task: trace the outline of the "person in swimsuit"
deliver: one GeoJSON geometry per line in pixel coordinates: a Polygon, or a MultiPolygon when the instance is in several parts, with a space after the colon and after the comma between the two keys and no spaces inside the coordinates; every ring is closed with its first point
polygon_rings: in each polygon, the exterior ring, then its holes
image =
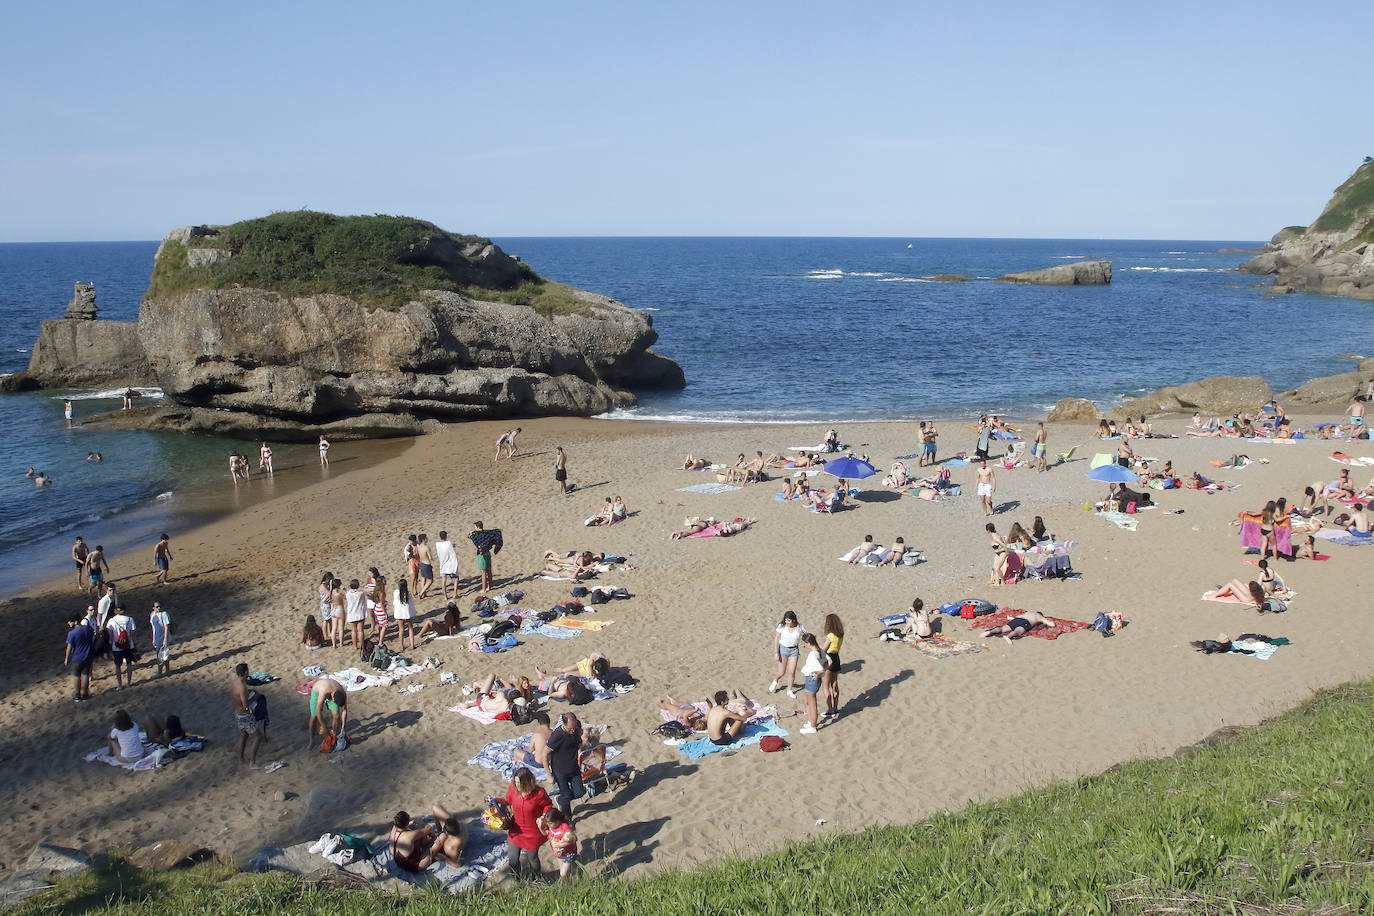
{"type": "Polygon", "coordinates": [[[1032,449],[1032,455],[1037,461],[1037,472],[1044,472],[1047,468],[1047,437],[1043,421],[1038,423],[1037,431],[1032,449]]]}
{"type": "Polygon", "coordinates": [[[319,440],[319,453],[321,466],[328,466],[328,458],[327,456],[330,445],[323,435],[319,440]]]}
{"type": "Polygon", "coordinates": [[[878,566],[892,565],[894,569],[901,567],[904,559],[908,552],[908,549],[902,537],[897,537],[894,542],[893,546],[879,562],[878,566]]]}
{"type": "Polygon", "coordinates": [[[90,550],[81,536],[77,536],[71,551],[71,557],[76,567],[76,583],[78,590],[87,591],[87,585],[83,576],[90,550]]]}
{"type": "Polygon", "coordinates": [[[376,567],[369,568],[370,575],[367,587],[365,591],[368,595],[368,602],[378,629],[377,642],[384,642],[387,629],[389,625],[388,612],[389,608],[386,577],[379,573],[376,567]]]}
{"type": "Polygon", "coordinates": [[[64,414],[67,427],[70,428],[73,426],[73,413],[72,402],[69,400],[64,400],[64,414]]]}
{"type": "Polygon", "coordinates": [[[517,427],[507,434],[506,442],[507,456],[510,460],[514,460],[516,456],[516,438],[522,431],[522,427],[517,427]]]}
{"type": "Polygon", "coordinates": [[[433,556],[428,540],[427,534],[421,532],[418,536],[414,554],[418,564],[418,582],[412,582],[412,592],[418,600],[426,597],[429,589],[434,583],[433,556]]]}
{"type": "Polygon", "coordinates": [[[238,754],[241,765],[257,769],[257,753],[260,746],[266,739],[264,721],[256,719],[252,706],[256,693],[247,687],[247,677],[250,669],[246,663],[239,663],[235,668],[234,677],[231,682],[231,698],[235,719],[235,728],[240,737],[238,754]]]}
{"type": "Polygon", "coordinates": [[[704,469],[710,465],[709,459],[695,457],[689,453],[685,458],[681,469],[691,471],[704,469]]]}
{"type": "Polygon", "coordinates": [[[719,746],[727,746],[740,739],[747,724],[746,718],[727,708],[729,698],[726,691],[720,689],[712,696],[712,704],[706,715],[705,723],[708,736],[712,744],[719,746]]]}
{"type": "Polygon", "coordinates": [[[337,739],[346,739],[346,727],[348,715],[347,692],[339,682],[329,677],[321,677],[310,688],[307,751],[313,748],[317,732],[322,737],[326,734],[331,734],[337,739]],[[325,713],[330,718],[329,724],[325,724],[325,713]],[[324,715],[320,710],[321,702],[324,707],[324,715]]]}
{"type": "Polygon", "coordinates": [[[934,633],[929,614],[925,611],[923,600],[917,596],[913,601],[907,615],[908,620],[903,629],[903,635],[923,639],[930,638],[934,633]]]}
{"type": "Polygon", "coordinates": [[[984,515],[989,516],[994,514],[993,498],[996,488],[996,480],[994,471],[988,467],[986,459],[982,459],[980,463],[980,468],[977,473],[977,492],[984,515]]]}
{"type": "Polygon", "coordinates": [[[310,649],[316,649],[322,647],[326,639],[324,632],[317,622],[315,615],[307,615],[299,644],[310,649]]]}
{"type": "Polygon", "coordinates": [[[1041,613],[1032,611],[1027,611],[1020,616],[1012,618],[1002,625],[985,630],[982,634],[983,638],[1000,635],[1009,643],[1013,640],[1024,636],[1037,626],[1053,626],[1052,622],[1041,613]]]}
{"type": "Polygon", "coordinates": [[[331,645],[335,648],[340,648],[344,645],[346,609],[346,600],[342,580],[334,577],[331,582],[329,599],[328,628],[331,645]]]}
{"type": "Polygon", "coordinates": [[[439,636],[452,636],[457,634],[461,628],[461,618],[456,600],[450,600],[447,604],[443,621],[426,621],[416,635],[417,640],[423,638],[432,631],[439,636]]]}
{"type": "Polygon", "coordinates": [[[1353,506],[1347,530],[1350,534],[1358,537],[1367,538],[1374,536],[1374,532],[1371,528],[1371,522],[1368,514],[1365,510],[1365,504],[1356,502],[1353,506]]]}
{"type": "Polygon", "coordinates": [[[98,594],[106,576],[109,572],[109,567],[103,552],[103,545],[97,544],[94,550],[87,556],[86,567],[89,593],[93,596],[98,594]]]}
{"type": "Polygon", "coordinates": [[[530,735],[530,745],[528,749],[516,746],[511,752],[511,761],[514,766],[536,767],[546,770],[547,742],[552,732],[551,722],[548,713],[542,710],[533,714],[534,729],[530,735]]]}
{"type": "Polygon", "coordinates": [[[392,858],[398,868],[409,873],[419,873],[425,871],[434,860],[432,853],[435,836],[433,829],[428,825],[413,821],[407,812],[399,811],[394,817],[389,839],[392,858]]]}
{"type": "Polygon", "coordinates": [[[555,448],[556,457],[555,464],[555,480],[559,485],[561,491],[565,496],[568,492],[566,462],[566,455],[562,447],[559,446],[555,448]]]}
{"type": "Polygon", "coordinates": [[[155,578],[155,584],[160,585],[167,582],[172,555],[169,544],[169,535],[165,532],[160,535],[160,539],[155,546],[155,564],[157,571],[155,578]]]}
{"type": "Polygon", "coordinates": [[[462,866],[462,855],[467,843],[467,836],[460,820],[441,805],[435,804],[431,808],[434,820],[440,829],[433,840],[430,850],[430,855],[433,861],[443,861],[455,866],[462,866]]]}
{"type": "Polygon", "coordinates": [[[1258,607],[1262,605],[1266,599],[1264,588],[1258,581],[1244,583],[1237,579],[1233,579],[1224,586],[1204,593],[1204,599],[1233,598],[1239,599],[1241,603],[1258,607]]]}
{"type": "Polygon", "coordinates": [[[261,445],[259,454],[260,458],[259,467],[261,472],[269,474],[273,474],[272,451],[265,441],[261,445]]]}

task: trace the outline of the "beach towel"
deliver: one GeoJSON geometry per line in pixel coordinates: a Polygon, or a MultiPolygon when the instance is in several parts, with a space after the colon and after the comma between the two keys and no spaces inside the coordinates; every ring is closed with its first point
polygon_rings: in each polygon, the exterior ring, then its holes
{"type": "Polygon", "coordinates": [[[1230,604],[1243,605],[1254,608],[1256,606],[1248,600],[1240,598],[1230,594],[1212,597],[1205,593],[1203,593],[1201,600],[1230,604]]]}
{"type": "Polygon", "coordinates": [[[482,725],[489,725],[499,720],[493,715],[485,712],[474,706],[471,707],[460,705],[446,707],[448,711],[458,713],[467,717],[477,722],[482,725]]]}
{"type": "Polygon", "coordinates": [[[1312,533],[1312,537],[1326,540],[1333,544],[1344,546],[1366,546],[1374,544],[1374,537],[1361,537],[1354,535],[1343,529],[1322,529],[1312,533]]]}
{"type": "MultiPolygon", "coordinates": [[[[875,551],[866,555],[855,565],[870,568],[875,568],[890,555],[891,549],[875,551]]],[[[904,566],[916,566],[924,561],[923,550],[908,548],[899,565],[904,566]]],[[[836,559],[847,564],[848,560],[843,556],[836,559]]]]}
{"type": "MultiPolygon", "coordinates": [[[[754,701],[750,701],[752,712],[746,717],[747,721],[763,720],[776,718],[777,714],[776,705],[760,705],[754,701]]],[[[710,704],[704,701],[689,704],[703,717],[709,712],[710,704]]],[[[664,721],[680,721],[678,717],[674,716],[670,711],[660,708],[660,715],[664,721]]]]}
{"type": "Polygon", "coordinates": [[[128,762],[120,761],[115,755],[111,754],[108,745],[85,755],[84,759],[88,762],[99,762],[118,767],[131,771],[146,771],[155,769],[163,765],[165,758],[171,753],[164,747],[153,744],[145,744],[145,756],[135,762],[128,762]]]}
{"type": "Polygon", "coordinates": [[[793,496],[790,500],[785,496],[784,492],[780,491],[774,494],[774,501],[781,502],[797,501],[801,499],[800,495],[793,496]]]}
{"type": "MultiPolygon", "coordinates": [[[[1053,640],[1064,634],[1088,628],[1090,624],[1086,622],[1046,616],[1052,625],[1036,627],[1029,631],[1030,636],[1049,640],[1053,640]]],[[[970,625],[975,629],[986,629],[1003,625],[1012,619],[1025,613],[1024,609],[1002,608],[995,612],[975,619],[970,625]]]]}
{"type": "Polygon", "coordinates": [[[947,466],[966,466],[972,462],[966,458],[952,458],[942,462],[947,466]]]}
{"type": "Polygon", "coordinates": [[[1240,542],[1242,547],[1248,548],[1261,549],[1263,544],[1263,538],[1261,532],[1261,527],[1257,516],[1251,516],[1243,513],[1241,520],[1240,542]]]}
{"type": "Polygon", "coordinates": [[[788,732],[780,727],[774,719],[765,719],[747,723],[739,740],[727,745],[716,745],[707,737],[696,738],[678,745],[677,749],[689,759],[695,760],[710,754],[728,750],[733,750],[756,744],[766,735],[776,735],[784,738],[789,736],[788,732]]]}
{"type": "Polygon", "coordinates": [[[955,640],[941,635],[934,635],[924,639],[910,637],[905,641],[924,656],[937,659],[986,651],[987,646],[971,642],[955,640]]]}
{"type": "Polygon", "coordinates": [[[377,686],[389,686],[400,678],[392,672],[388,672],[380,674],[366,672],[356,667],[349,667],[328,676],[343,685],[348,693],[355,692],[377,686]]]}
{"type": "Polygon", "coordinates": [[[406,871],[396,866],[388,843],[372,860],[351,863],[343,869],[371,882],[372,878],[393,878],[416,886],[436,888],[446,895],[474,891],[480,888],[490,872],[504,864],[508,856],[507,835],[503,832],[494,832],[484,827],[468,824],[467,829],[468,838],[460,867],[444,862],[433,863],[427,870],[418,873],[406,871]]]}
{"type": "Polygon", "coordinates": [[[599,631],[613,624],[615,621],[605,620],[597,620],[575,619],[561,616],[547,624],[556,627],[589,631],[599,631]]]}
{"type": "MultiPolygon", "coordinates": [[[[531,736],[527,734],[499,742],[488,743],[476,755],[467,761],[469,766],[479,766],[498,772],[506,782],[511,780],[517,765],[512,762],[512,755],[516,750],[529,751],[531,736]]],[[[547,775],[543,768],[533,763],[522,763],[518,766],[527,766],[537,781],[543,782],[547,775]]],[[[610,760],[620,756],[621,752],[617,747],[606,746],[605,760],[610,760]]],[[[598,728],[604,730],[606,726],[584,726],[584,728],[598,728]]]]}
{"type": "Polygon", "coordinates": [[[1237,654],[1249,656],[1262,660],[1268,660],[1276,651],[1278,646],[1272,643],[1255,640],[1237,640],[1232,643],[1231,654],[1237,654]]]}
{"type": "Polygon", "coordinates": [[[470,532],[469,537],[478,553],[484,553],[488,551],[498,555],[503,546],[503,538],[500,529],[481,530],[470,532]]]}
{"type": "Polygon", "coordinates": [[[1120,512],[1108,511],[1097,512],[1099,518],[1110,522],[1120,528],[1129,531],[1135,531],[1138,524],[1138,519],[1133,515],[1120,512]]]}
{"type": "Polygon", "coordinates": [[[575,638],[581,635],[581,630],[547,624],[532,618],[526,621],[521,633],[533,634],[560,640],[565,640],[575,638]]]}
{"type": "Polygon", "coordinates": [[[912,454],[896,456],[895,460],[905,460],[916,459],[921,457],[921,453],[914,453],[912,454]]]}
{"type": "Polygon", "coordinates": [[[725,526],[725,523],[718,523],[707,527],[686,536],[692,538],[701,538],[718,537],[725,526]]]}
{"type": "Polygon", "coordinates": [[[721,483],[702,483],[675,489],[678,492],[689,492],[710,495],[714,495],[741,489],[743,488],[739,486],[721,483]]]}
{"type": "Polygon", "coordinates": [[[1290,519],[1277,523],[1273,527],[1273,533],[1275,540],[1275,550],[1280,555],[1292,557],[1294,553],[1292,542],[1292,525],[1290,519]]]}

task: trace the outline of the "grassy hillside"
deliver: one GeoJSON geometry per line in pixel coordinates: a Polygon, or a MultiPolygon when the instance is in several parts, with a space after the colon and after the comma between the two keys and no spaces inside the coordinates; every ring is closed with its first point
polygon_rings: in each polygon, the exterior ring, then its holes
{"type": "MultiPolygon", "coordinates": [[[[1108,773],[964,809],[910,826],[869,828],[858,835],[828,835],[767,855],[633,881],[602,879],[453,899],[422,892],[404,902],[375,891],[304,883],[285,875],[233,875],[221,865],[157,875],[134,873],[119,864],[60,884],[17,910],[27,915],[100,911],[136,914],[307,914],[365,916],[383,912],[418,914],[547,914],[694,913],[823,914],[861,911],[866,915],[921,913],[1034,914],[1283,913],[1374,913],[1374,744],[1368,740],[1374,682],[1360,682],[1325,692],[1274,721],[1181,757],[1133,762],[1108,773]]],[[[854,773],[876,792],[926,792],[924,785],[890,785],[879,769],[862,763],[854,773]]],[[[932,775],[930,792],[962,778],[959,772],[932,775]]]]}
{"type": "Polygon", "coordinates": [[[374,305],[393,307],[404,304],[425,289],[447,290],[483,299],[532,306],[546,315],[583,310],[570,287],[543,279],[522,263],[517,271],[498,273],[474,258],[437,259],[420,254],[438,242],[451,241],[459,247],[475,238],[452,235],[427,222],[403,216],[345,216],[293,210],[217,228],[217,234],[195,237],[185,244],[167,241],[155,266],[146,299],[198,288],[254,287],[293,296],[335,292],[374,305]],[[223,249],[230,253],[229,259],[212,265],[188,266],[186,248],[223,249]]]}
{"type": "Polygon", "coordinates": [[[1344,229],[1359,219],[1366,219],[1374,214],[1374,162],[1365,162],[1338,188],[1317,220],[1309,226],[1310,231],[1330,231],[1344,229]]]}

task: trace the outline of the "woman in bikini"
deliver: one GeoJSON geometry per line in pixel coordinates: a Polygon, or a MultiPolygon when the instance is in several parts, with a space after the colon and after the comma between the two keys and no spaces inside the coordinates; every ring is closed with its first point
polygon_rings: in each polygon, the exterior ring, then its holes
{"type": "Polygon", "coordinates": [[[384,642],[389,623],[388,614],[389,605],[386,591],[387,583],[385,576],[381,575],[375,566],[369,569],[370,576],[365,590],[369,593],[371,608],[378,629],[377,642],[384,642]]]}
{"type": "Polygon", "coordinates": [[[303,629],[300,645],[313,649],[322,647],[326,638],[324,632],[318,624],[314,615],[307,615],[303,629]]]}
{"type": "Polygon", "coordinates": [[[464,688],[464,695],[477,694],[475,698],[464,702],[464,706],[476,708],[493,716],[508,711],[518,700],[527,705],[532,704],[534,699],[534,690],[528,677],[521,676],[514,682],[514,686],[508,686],[493,674],[464,688]]]}
{"type": "Polygon", "coordinates": [[[1006,576],[1009,550],[1007,543],[997,532],[994,523],[988,522],[985,526],[985,530],[990,536],[992,549],[994,550],[994,559],[992,563],[989,585],[1001,585],[1006,576]]]}
{"type": "Polygon", "coordinates": [[[398,868],[409,873],[423,873],[433,861],[432,851],[435,835],[432,828],[428,825],[412,821],[408,813],[400,810],[395,816],[389,838],[392,857],[398,868]]]}
{"type": "Polygon", "coordinates": [[[1262,605],[1267,598],[1264,589],[1258,581],[1243,583],[1239,580],[1233,579],[1224,586],[1205,593],[1204,598],[1211,600],[1229,597],[1239,599],[1241,603],[1258,607],[1262,605]]]}

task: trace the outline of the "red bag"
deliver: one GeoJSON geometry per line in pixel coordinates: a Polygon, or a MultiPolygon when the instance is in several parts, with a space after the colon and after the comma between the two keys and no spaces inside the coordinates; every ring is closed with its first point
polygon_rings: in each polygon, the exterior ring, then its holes
{"type": "Polygon", "coordinates": [[[788,747],[787,743],[782,737],[775,735],[766,735],[761,738],[759,745],[762,752],[775,752],[784,750],[788,747]]]}
{"type": "Polygon", "coordinates": [[[976,606],[972,602],[963,604],[960,612],[960,616],[962,619],[969,620],[975,619],[976,615],[976,606]]]}

